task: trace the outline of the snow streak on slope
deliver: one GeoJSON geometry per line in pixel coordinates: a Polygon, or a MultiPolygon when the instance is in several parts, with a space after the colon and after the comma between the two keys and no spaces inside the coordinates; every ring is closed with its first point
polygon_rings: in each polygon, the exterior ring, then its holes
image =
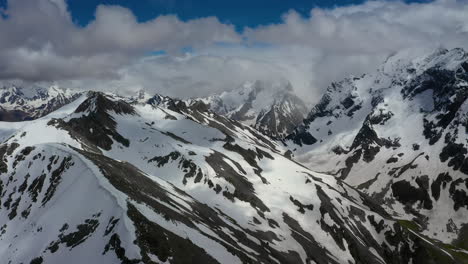
{"type": "Polygon", "coordinates": [[[112,95],[90,92],[71,114],[50,116],[28,123],[0,146],[0,218],[4,224],[0,232],[0,250],[3,259],[16,263],[79,263],[88,262],[111,263],[387,263],[425,263],[429,261],[461,264],[466,255],[456,248],[449,248],[419,233],[405,222],[397,221],[365,196],[334,177],[314,172],[283,156],[281,147],[252,128],[207,111],[202,103],[187,106],[184,102],[158,96],[148,104],[130,104],[112,95]],[[36,137],[41,132],[45,137],[36,137]]]}
{"type": "Polygon", "coordinates": [[[448,243],[467,248],[468,214],[468,100],[468,54],[461,49],[445,50],[441,49],[426,55],[418,56],[412,53],[403,52],[390,57],[375,73],[358,77],[352,77],[331,85],[319,103],[313,109],[300,127],[289,137],[287,143],[294,153],[297,160],[316,170],[332,174],[371,196],[375,200],[394,212],[397,217],[413,221],[424,234],[448,243]]]}

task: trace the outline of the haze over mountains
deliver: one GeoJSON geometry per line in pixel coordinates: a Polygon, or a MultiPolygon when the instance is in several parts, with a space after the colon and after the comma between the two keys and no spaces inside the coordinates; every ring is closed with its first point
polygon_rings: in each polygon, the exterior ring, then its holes
{"type": "Polygon", "coordinates": [[[199,99],[194,99],[194,101],[200,100],[205,104],[207,104],[210,110],[218,114],[251,126],[263,133],[274,138],[280,139],[290,134],[293,130],[304,118],[308,112],[308,108],[305,102],[296,95],[290,82],[270,83],[259,81],[254,82],[247,82],[238,88],[221,94],[199,99]]]}
{"type": "Polygon", "coordinates": [[[468,105],[468,54],[461,49],[422,51],[417,54],[401,52],[391,56],[375,71],[332,83],[317,105],[309,105],[298,97],[290,83],[247,82],[231,91],[202,98],[180,99],[141,92],[132,97],[94,91],[75,93],[54,87],[36,90],[28,94],[19,87],[6,87],[1,92],[7,111],[21,111],[22,115],[5,114],[4,121],[34,119],[21,122],[1,122],[0,169],[0,253],[8,263],[189,263],[194,261],[211,263],[466,263],[468,258],[468,105]]]}

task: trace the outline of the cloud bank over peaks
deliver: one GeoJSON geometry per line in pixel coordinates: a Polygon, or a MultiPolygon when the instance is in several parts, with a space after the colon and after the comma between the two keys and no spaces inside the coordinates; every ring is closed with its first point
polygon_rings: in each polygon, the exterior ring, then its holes
{"type": "Polygon", "coordinates": [[[468,0],[444,0],[409,4],[397,1],[370,1],[362,4],[325,9],[316,8],[311,10],[310,16],[304,17],[293,11],[284,14],[282,23],[247,28],[237,33],[233,25],[223,24],[215,17],[211,17],[182,21],[175,16],[161,16],[140,24],[131,11],[123,7],[102,5],[97,8],[94,20],[84,27],[75,25],[64,0],[10,0],[4,18],[0,18],[0,34],[5,37],[0,38],[0,79],[19,79],[29,81],[50,81],[84,89],[118,90],[124,92],[134,92],[140,89],[181,97],[203,96],[236,88],[245,81],[266,80],[288,80],[302,97],[314,102],[332,81],[336,81],[351,74],[357,75],[374,70],[391,54],[402,50],[468,47],[468,0]],[[155,51],[164,51],[165,55],[148,55],[155,51]],[[190,55],[183,55],[182,50],[191,50],[190,55]]]}
{"type": "MultiPolygon", "coordinates": [[[[94,80],[86,82],[85,86],[104,90],[108,87],[112,87],[113,91],[123,95],[134,95],[136,91],[143,90],[149,93],[159,93],[180,98],[186,98],[204,96],[237,88],[245,82],[258,80],[270,83],[287,83],[292,75],[291,70],[284,65],[277,63],[239,57],[201,54],[195,56],[188,54],[181,56],[175,56],[163,55],[146,57],[118,71],[119,79],[113,80],[94,80]]],[[[76,82],[67,82],[63,85],[78,87],[83,84],[83,80],[76,82]]]]}

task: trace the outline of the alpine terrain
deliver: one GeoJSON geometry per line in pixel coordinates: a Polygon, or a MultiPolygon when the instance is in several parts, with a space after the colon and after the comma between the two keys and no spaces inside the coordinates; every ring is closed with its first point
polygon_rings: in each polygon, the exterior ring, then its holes
{"type": "Polygon", "coordinates": [[[379,264],[468,264],[468,0],[395,0],[300,1],[86,0],[0,0],[0,264],[379,264]]]}
{"type": "Polygon", "coordinates": [[[334,176],[366,194],[395,218],[428,237],[467,250],[468,245],[468,55],[463,49],[439,50],[422,55],[408,52],[402,52],[390,57],[376,72],[358,77],[351,77],[330,85],[326,93],[304,121],[285,141],[295,158],[309,168],[334,176]]]}
{"type": "Polygon", "coordinates": [[[238,88],[230,91],[204,98],[189,100],[188,105],[195,101],[201,101],[209,106],[211,111],[255,128],[262,133],[273,138],[279,139],[284,137],[291,133],[302,121],[306,116],[309,109],[303,100],[298,97],[294,92],[292,85],[288,82],[274,82],[257,81],[253,82],[246,82],[238,88]]]}
{"type": "Polygon", "coordinates": [[[78,98],[80,94],[69,89],[64,89],[57,86],[44,87],[38,86],[20,86],[13,84],[0,84],[0,121],[22,121],[35,119],[46,115],[69,103],[78,98]]]}
{"type": "MultiPolygon", "coordinates": [[[[461,244],[449,244],[447,238],[428,233],[422,224],[405,220],[342,180],[352,179],[352,172],[346,177],[337,177],[313,171],[283,155],[286,148],[253,128],[210,111],[209,106],[200,101],[189,103],[157,95],[144,102],[101,92],[88,92],[72,102],[44,117],[26,122],[7,133],[0,147],[0,253],[3,263],[302,263],[464,263],[468,257],[461,244]]],[[[454,226],[460,224],[464,206],[443,209],[437,204],[452,201],[446,189],[462,190],[464,183],[454,184],[460,175],[451,165],[450,181],[442,180],[439,199],[429,197],[433,210],[452,213],[454,226]]],[[[362,140],[358,148],[377,145],[375,141],[362,140]]],[[[415,188],[410,178],[402,186],[424,191],[424,187],[415,188]]],[[[432,186],[432,174],[427,176],[428,184],[432,186]]],[[[449,160],[456,160],[457,156],[450,153],[449,160]]],[[[427,151],[421,141],[420,152],[427,151]]],[[[406,179],[404,174],[394,181],[406,179]]],[[[359,188],[369,193],[371,188],[359,188]]],[[[420,215],[429,213],[420,209],[420,215]]],[[[426,178],[416,175],[415,180],[426,178]]]]}

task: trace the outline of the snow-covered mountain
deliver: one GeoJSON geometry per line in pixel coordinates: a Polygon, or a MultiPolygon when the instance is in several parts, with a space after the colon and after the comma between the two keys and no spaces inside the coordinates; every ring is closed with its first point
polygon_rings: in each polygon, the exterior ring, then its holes
{"type": "Polygon", "coordinates": [[[335,177],[312,171],[282,155],[284,148],[250,127],[211,112],[201,102],[190,105],[167,97],[157,96],[144,103],[132,102],[107,94],[91,92],[45,117],[27,122],[0,145],[0,254],[4,263],[296,263],[464,263],[467,252],[420,234],[415,223],[396,219],[374,201],[335,177]]]}
{"type": "Polygon", "coordinates": [[[31,86],[25,87],[12,84],[0,84],[0,121],[15,121],[32,120],[44,116],[69,103],[79,97],[79,93],[73,91],[69,89],[64,89],[57,86],[44,87],[38,86],[31,86]]]}
{"type": "Polygon", "coordinates": [[[390,57],[376,72],[358,77],[352,77],[331,85],[321,100],[312,110],[302,125],[291,134],[286,142],[298,161],[313,169],[333,175],[371,196],[374,201],[383,205],[398,218],[409,220],[424,234],[444,242],[468,248],[468,58],[468,54],[461,49],[446,50],[441,49],[425,55],[418,55],[412,52],[402,52],[390,57]]]}
{"type": "Polygon", "coordinates": [[[211,111],[255,128],[261,132],[271,137],[280,139],[291,133],[304,118],[309,110],[306,105],[294,92],[293,88],[289,82],[274,82],[256,81],[254,82],[247,82],[236,89],[205,98],[196,99],[191,102],[200,100],[209,106],[211,111]]]}

